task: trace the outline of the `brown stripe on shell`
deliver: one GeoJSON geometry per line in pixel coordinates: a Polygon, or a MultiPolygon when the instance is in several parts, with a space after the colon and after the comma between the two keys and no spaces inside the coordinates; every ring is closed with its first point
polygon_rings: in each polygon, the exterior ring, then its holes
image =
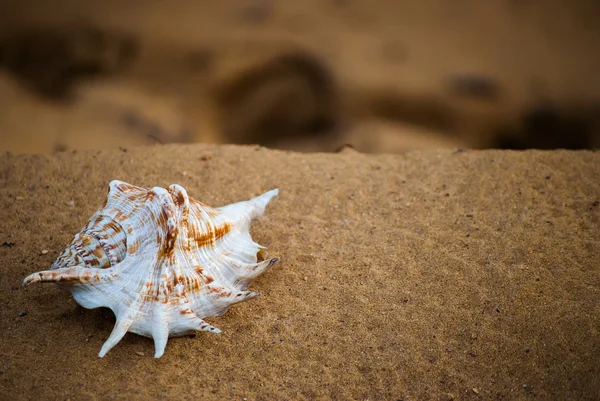
{"type": "Polygon", "coordinates": [[[229,297],[234,293],[230,290],[225,289],[225,287],[213,285],[208,285],[207,288],[208,293],[218,294],[216,295],[219,297],[229,297]]]}
{"type": "Polygon", "coordinates": [[[226,222],[221,225],[222,226],[213,227],[206,232],[200,233],[197,232],[194,225],[192,225],[192,229],[190,231],[191,236],[198,246],[199,247],[203,247],[209,244],[214,247],[215,242],[223,237],[230,232],[232,227],[230,223],[226,222]]]}
{"type": "Polygon", "coordinates": [[[126,214],[121,211],[117,209],[116,208],[113,212],[115,216],[114,219],[119,222],[124,222],[128,217],[126,214]]]}
{"type": "Polygon", "coordinates": [[[109,229],[113,230],[116,232],[122,230],[121,226],[114,222],[114,221],[110,221],[104,225],[106,226],[105,227],[109,229]]]}
{"type": "Polygon", "coordinates": [[[105,253],[103,248],[100,246],[98,246],[94,248],[92,252],[93,256],[98,257],[96,258],[101,258],[103,257],[105,253]]]}
{"type": "Polygon", "coordinates": [[[179,230],[176,221],[175,223],[174,207],[168,203],[162,204],[162,211],[157,217],[153,217],[159,229],[158,231],[162,231],[166,233],[163,242],[158,242],[162,245],[158,251],[158,256],[160,260],[162,257],[172,258],[175,248],[175,246],[179,230]],[[168,222],[171,220],[172,223],[168,222]]]}
{"type": "Polygon", "coordinates": [[[98,259],[92,259],[86,262],[92,267],[96,267],[100,266],[101,263],[100,262],[98,259]]]}
{"type": "Polygon", "coordinates": [[[203,206],[203,210],[209,217],[214,219],[215,218],[220,214],[220,210],[219,212],[218,210],[213,208],[206,205],[201,205],[203,206]]]}
{"type": "Polygon", "coordinates": [[[145,198],[146,196],[145,194],[141,196],[140,195],[131,193],[126,196],[127,199],[132,202],[136,202],[139,198],[145,198]]]}
{"type": "Polygon", "coordinates": [[[145,188],[139,187],[123,182],[119,182],[119,183],[115,185],[115,188],[121,192],[126,194],[131,193],[140,192],[144,193],[148,192],[145,188]]]}
{"type": "Polygon", "coordinates": [[[128,245],[128,250],[127,250],[130,255],[135,255],[139,249],[140,245],[140,244],[139,240],[135,239],[137,240],[133,241],[129,244],[128,245]]]}
{"type": "Polygon", "coordinates": [[[158,297],[158,292],[159,288],[154,286],[154,283],[151,281],[147,281],[143,284],[139,299],[143,302],[145,301],[143,300],[150,300],[155,301],[158,297]]]}
{"type": "Polygon", "coordinates": [[[178,229],[176,225],[170,225],[167,232],[165,245],[164,246],[164,250],[165,256],[170,256],[173,254],[178,233],[178,229]]]}
{"type": "Polygon", "coordinates": [[[115,250],[122,245],[118,242],[113,242],[104,245],[105,249],[110,252],[115,250]]]}
{"type": "Polygon", "coordinates": [[[203,203],[192,198],[189,198],[190,207],[194,209],[193,210],[197,211],[201,211],[201,213],[204,213],[209,217],[213,219],[220,215],[221,211],[215,208],[209,206],[203,203]]]}
{"type": "MultiPolygon", "coordinates": [[[[183,192],[179,191],[177,191],[174,197],[175,204],[178,206],[182,206],[185,205],[186,201],[186,197],[183,192]]],[[[169,192],[174,192],[172,191],[171,191],[169,192]]]]}
{"type": "Polygon", "coordinates": [[[202,286],[202,281],[199,276],[194,276],[184,275],[182,278],[183,283],[186,291],[189,292],[198,292],[202,286]]]}
{"type": "Polygon", "coordinates": [[[92,237],[90,236],[85,232],[84,232],[80,234],[78,239],[80,247],[90,247],[92,244],[92,237]]]}

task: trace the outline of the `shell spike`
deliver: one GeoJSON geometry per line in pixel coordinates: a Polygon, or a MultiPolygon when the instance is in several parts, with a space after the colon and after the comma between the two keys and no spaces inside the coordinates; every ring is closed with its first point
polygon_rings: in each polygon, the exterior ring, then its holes
{"type": "Polygon", "coordinates": [[[132,323],[132,319],[121,319],[117,318],[117,321],[109,337],[102,347],[98,355],[101,358],[105,356],[107,352],[111,350],[124,336],[127,332],[132,323]]]}
{"type": "Polygon", "coordinates": [[[154,341],[155,347],[155,351],[154,358],[160,358],[164,353],[165,348],[168,340],[169,334],[168,326],[165,324],[161,324],[154,327],[152,334],[154,341]]]}
{"type": "Polygon", "coordinates": [[[151,337],[153,338],[155,347],[155,358],[159,358],[163,355],[169,336],[169,324],[167,306],[164,304],[158,304],[154,310],[152,318],[153,322],[150,331],[151,337]]]}
{"type": "MultiPolygon", "coordinates": [[[[260,293],[249,290],[240,289],[240,290],[231,293],[226,296],[220,295],[216,297],[211,301],[215,309],[215,316],[220,316],[224,314],[232,305],[242,302],[247,301],[256,297],[260,296],[260,293]]],[[[239,288],[246,288],[242,283],[235,283],[239,285],[238,289],[239,288]]],[[[200,330],[206,330],[205,328],[200,330]]]]}
{"type": "Polygon", "coordinates": [[[252,219],[255,219],[263,215],[266,207],[271,200],[273,198],[278,195],[279,189],[273,189],[259,196],[248,201],[250,203],[253,205],[254,209],[252,213],[252,219]]]}
{"type": "Polygon", "coordinates": [[[213,326],[209,323],[200,318],[196,318],[195,320],[194,318],[194,326],[193,328],[198,331],[205,331],[217,334],[222,332],[221,331],[221,330],[213,326]]]}
{"type": "Polygon", "coordinates": [[[260,275],[273,266],[278,263],[279,263],[280,259],[278,258],[270,258],[272,259],[265,260],[258,263],[246,265],[244,269],[244,273],[239,277],[237,282],[241,284],[245,287],[251,283],[255,279],[260,275]]]}
{"type": "Polygon", "coordinates": [[[23,282],[23,286],[26,286],[32,283],[39,282],[53,282],[63,284],[69,284],[74,285],[83,282],[98,281],[101,279],[97,269],[91,269],[79,266],[57,269],[49,270],[34,273],[26,277],[23,282]]]}
{"type": "Polygon", "coordinates": [[[260,293],[258,292],[247,290],[243,290],[233,294],[229,297],[225,299],[225,303],[226,302],[230,305],[231,305],[249,300],[254,298],[260,296],[260,293]]]}

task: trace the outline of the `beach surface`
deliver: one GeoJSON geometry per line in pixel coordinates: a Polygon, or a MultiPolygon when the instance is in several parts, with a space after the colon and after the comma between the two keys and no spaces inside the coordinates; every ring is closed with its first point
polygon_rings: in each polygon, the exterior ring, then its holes
{"type": "Polygon", "coordinates": [[[69,151],[48,155],[0,156],[0,275],[0,400],[49,399],[227,399],[250,400],[299,399],[411,400],[422,399],[600,399],[600,180],[600,153],[585,151],[429,151],[392,155],[365,155],[349,149],[333,154],[284,152],[254,146],[160,145],[111,151],[69,151]],[[47,269],[105,199],[109,182],[115,178],[143,187],[182,185],[192,197],[212,206],[230,204],[279,187],[280,193],[252,228],[253,238],[283,260],[251,286],[263,296],[233,307],[222,317],[206,319],[223,331],[218,335],[205,333],[169,340],[164,357],[155,360],[153,340],[129,333],[102,360],[96,356],[113,328],[115,318],[109,309],[87,310],[77,305],[69,293],[46,283],[22,287],[23,278],[36,271],[47,269]]]}

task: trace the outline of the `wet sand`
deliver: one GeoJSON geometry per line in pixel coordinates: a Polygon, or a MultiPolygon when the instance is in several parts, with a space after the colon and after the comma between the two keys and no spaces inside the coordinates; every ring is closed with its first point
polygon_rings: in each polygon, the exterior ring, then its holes
{"type": "Polygon", "coordinates": [[[350,150],[337,154],[299,154],[249,146],[169,145],[114,151],[62,152],[54,155],[13,156],[4,154],[0,159],[1,176],[0,279],[0,399],[359,399],[363,400],[466,399],[594,399],[599,397],[600,241],[600,154],[593,152],[432,151],[393,155],[363,155],[350,150]],[[153,359],[153,340],[130,333],[102,360],[96,356],[115,322],[110,310],[88,310],[77,306],[70,294],[49,285],[20,286],[25,275],[48,267],[102,202],[112,178],[148,187],[180,183],[192,197],[214,206],[242,200],[278,186],[281,194],[251,230],[256,241],[268,247],[268,256],[279,256],[283,261],[252,285],[263,296],[233,307],[223,317],[207,319],[223,332],[171,339],[161,360],[153,359]]]}

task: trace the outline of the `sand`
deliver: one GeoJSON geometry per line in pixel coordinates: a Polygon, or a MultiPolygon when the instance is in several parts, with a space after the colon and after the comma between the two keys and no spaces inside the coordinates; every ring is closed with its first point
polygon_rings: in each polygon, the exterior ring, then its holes
{"type": "Polygon", "coordinates": [[[47,153],[68,149],[115,149],[145,144],[182,142],[239,143],[239,135],[225,135],[231,123],[247,135],[256,121],[278,112],[276,122],[287,121],[287,127],[274,129],[278,140],[256,136],[248,142],[294,150],[311,149],[329,152],[340,145],[335,137],[318,143],[312,138],[298,140],[292,134],[311,112],[330,108],[314,99],[331,97],[326,84],[314,91],[298,84],[296,72],[287,79],[263,65],[278,54],[301,50],[326,65],[344,101],[340,111],[329,116],[341,125],[342,143],[351,143],[363,152],[385,153],[434,147],[499,148],[600,148],[600,81],[597,77],[600,64],[600,2],[588,0],[548,1],[466,0],[457,5],[446,0],[405,0],[203,1],[173,0],[166,2],[103,0],[33,0],[27,1],[3,0],[0,17],[0,150],[16,153],[47,153]],[[259,90],[234,90],[239,107],[215,106],[215,87],[254,68],[267,73],[259,90]],[[96,77],[75,78],[69,103],[39,95],[39,85],[54,87],[52,77],[59,82],[92,61],[103,73],[96,77]],[[34,32],[45,28],[42,43],[13,54],[2,47],[14,45],[12,34],[34,32]],[[136,47],[122,68],[115,67],[114,53],[125,38],[136,47]],[[17,75],[5,68],[15,56],[20,61],[17,75]],[[543,122],[542,129],[529,126],[532,114],[543,122]],[[100,29],[90,39],[84,28],[100,29]],[[226,123],[219,122],[215,115],[224,114],[226,123]],[[397,135],[379,134],[380,127],[397,135]]]}
{"type": "Polygon", "coordinates": [[[306,399],[408,400],[426,399],[599,399],[600,393],[598,356],[600,352],[600,226],[600,154],[593,152],[430,151],[395,155],[365,155],[350,151],[334,154],[299,154],[249,146],[159,145],[118,151],[61,152],[50,156],[1,156],[0,295],[0,399],[237,399],[241,400],[306,399]],[[21,280],[32,272],[47,268],[101,203],[113,178],[144,186],[182,184],[192,197],[216,206],[248,198],[278,186],[281,194],[251,230],[256,241],[268,247],[268,255],[281,257],[282,263],[253,283],[262,296],[234,307],[224,317],[208,319],[224,332],[171,339],[162,359],[153,359],[153,340],[129,333],[103,360],[96,356],[115,322],[110,310],[87,310],[77,306],[70,295],[48,284],[21,288],[21,280]]]}

